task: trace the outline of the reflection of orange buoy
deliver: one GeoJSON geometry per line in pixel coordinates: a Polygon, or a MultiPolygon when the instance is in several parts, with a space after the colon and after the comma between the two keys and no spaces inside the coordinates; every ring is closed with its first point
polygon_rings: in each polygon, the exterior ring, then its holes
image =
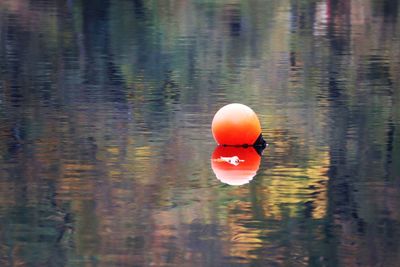
{"type": "MultiPolygon", "coordinates": [[[[249,107],[243,104],[233,103],[234,104],[229,104],[221,108],[215,115],[212,122],[212,131],[214,138],[218,144],[222,145],[237,146],[248,145],[250,146],[255,144],[261,138],[261,128],[259,120],[254,111],[249,107]]],[[[265,143],[263,140],[263,144],[265,147],[265,143]]]]}
{"type": "Polygon", "coordinates": [[[244,147],[221,146],[217,146],[212,155],[211,160],[211,166],[217,178],[222,182],[231,185],[240,185],[245,184],[252,180],[256,174],[260,164],[261,158],[260,156],[253,147],[244,148],[244,147]]]}

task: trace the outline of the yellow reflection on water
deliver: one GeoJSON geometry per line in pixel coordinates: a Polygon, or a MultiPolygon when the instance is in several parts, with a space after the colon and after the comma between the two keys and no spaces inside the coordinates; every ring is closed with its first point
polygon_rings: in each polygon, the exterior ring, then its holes
{"type": "MultiPolygon", "coordinates": [[[[230,203],[227,207],[228,212],[226,220],[227,233],[229,245],[226,249],[229,256],[234,257],[237,262],[246,263],[261,256],[256,251],[270,245],[275,250],[279,249],[273,243],[273,239],[269,240],[269,236],[275,231],[273,225],[266,225],[261,228],[259,217],[266,221],[277,222],[287,220],[288,216],[294,218],[302,215],[307,207],[311,206],[310,220],[319,220],[325,218],[327,211],[327,184],[328,178],[327,173],[330,161],[329,156],[328,149],[320,148],[320,151],[310,151],[310,160],[305,162],[303,166],[292,166],[286,162],[264,171],[260,176],[265,178],[252,187],[241,187],[231,192],[231,195],[241,199],[230,203]],[[257,204],[250,199],[252,194],[255,194],[257,204]],[[262,215],[257,213],[261,211],[262,215]]],[[[277,263],[284,259],[279,257],[274,259],[277,263]]]]}
{"type": "Polygon", "coordinates": [[[239,210],[242,212],[238,214],[234,213],[229,214],[227,220],[227,225],[229,233],[229,240],[230,244],[228,254],[229,255],[238,259],[236,260],[242,263],[246,263],[253,259],[257,258],[257,254],[251,254],[251,250],[252,251],[263,246],[262,239],[261,241],[260,237],[264,230],[259,228],[249,228],[245,226],[241,222],[245,221],[249,221],[253,220],[253,216],[251,212],[251,202],[242,201],[231,204],[229,207],[230,210],[239,210]]]}
{"type": "Polygon", "coordinates": [[[308,202],[312,203],[312,217],[315,219],[320,219],[324,217],[326,213],[327,203],[327,182],[328,178],[327,173],[329,166],[329,152],[326,150],[316,153],[314,159],[309,161],[303,166],[291,166],[279,165],[269,170],[264,173],[267,178],[264,185],[261,190],[264,197],[265,195],[265,204],[263,205],[265,216],[280,219],[282,214],[281,207],[285,204],[285,212],[289,212],[290,216],[295,216],[300,210],[300,206],[295,204],[300,204],[308,202]]]}
{"type": "Polygon", "coordinates": [[[60,167],[60,171],[59,186],[57,190],[58,199],[69,200],[75,199],[76,200],[91,199],[93,196],[93,190],[95,186],[93,181],[95,174],[95,167],[93,164],[80,162],[81,161],[70,160],[62,163],[60,167]]]}

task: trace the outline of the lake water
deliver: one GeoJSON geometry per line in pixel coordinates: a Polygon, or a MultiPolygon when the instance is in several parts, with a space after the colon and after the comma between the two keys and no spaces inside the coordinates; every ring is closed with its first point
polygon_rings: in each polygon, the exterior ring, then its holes
{"type": "Polygon", "coordinates": [[[400,266],[400,1],[379,0],[248,0],[89,1],[77,0],[53,1],[0,0],[0,266],[311,266],[400,266]],[[218,108],[233,102],[247,104],[258,114],[267,147],[260,156],[251,148],[227,152],[217,147],[211,132],[211,121],[218,108]],[[253,174],[235,185],[219,172],[211,157],[228,154],[251,158],[253,174]]]}

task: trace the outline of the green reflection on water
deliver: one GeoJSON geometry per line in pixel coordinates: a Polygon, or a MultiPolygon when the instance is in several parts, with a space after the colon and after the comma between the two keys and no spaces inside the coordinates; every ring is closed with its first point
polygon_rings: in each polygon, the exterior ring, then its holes
{"type": "Polygon", "coordinates": [[[395,266],[399,262],[398,243],[399,220],[398,203],[400,102],[399,97],[399,1],[180,1],[73,1],[59,2],[8,0],[0,2],[0,263],[4,266],[230,266],[395,266]],[[241,102],[250,106],[258,113],[269,146],[264,152],[257,175],[247,185],[232,187],[218,182],[210,166],[210,156],[214,148],[210,127],[213,115],[221,106],[231,102],[241,102]]]}

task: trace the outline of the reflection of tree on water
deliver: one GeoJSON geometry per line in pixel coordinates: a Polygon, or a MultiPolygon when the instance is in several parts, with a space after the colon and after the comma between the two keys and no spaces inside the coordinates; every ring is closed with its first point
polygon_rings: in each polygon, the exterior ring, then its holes
{"type": "Polygon", "coordinates": [[[222,265],[226,263],[293,265],[353,264],[355,258],[365,265],[384,262],[388,267],[398,262],[396,251],[399,212],[397,204],[399,163],[399,117],[398,12],[398,1],[368,1],[268,2],[259,1],[226,3],[179,1],[159,1],[159,6],[149,1],[94,1],[44,2],[14,0],[1,2],[0,73],[0,129],[1,225],[0,234],[6,242],[1,246],[8,254],[1,259],[6,267],[10,262],[63,265],[67,259],[100,264],[147,264],[153,256],[158,264],[222,265]],[[202,165],[204,146],[208,137],[208,113],[221,103],[237,99],[256,102],[271,143],[260,171],[261,180],[236,190],[216,186],[210,177],[208,161],[202,165]],[[15,6],[3,8],[5,2],[15,6]],[[289,74],[292,84],[286,82],[289,74]]]}
{"type": "MultiPolygon", "coordinates": [[[[351,88],[345,86],[345,82],[348,77],[341,66],[347,62],[329,62],[329,66],[338,66],[338,68],[329,71],[329,90],[331,98],[330,115],[332,126],[330,141],[330,156],[331,160],[329,174],[329,218],[326,230],[332,234],[327,236],[330,249],[330,257],[335,257],[342,254],[351,256],[359,262],[384,262],[385,255],[376,255],[373,246],[364,248],[367,254],[359,249],[368,232],[373,232],[379,243],[385,239],[376,232],[376,222],[369,220],[370,215],[367,207],[359,197],[364,194],[373,196],[378,203],[382,196],[365,192],[360,183],[366,183],[374,172],[374,168],[381,168],[386,165],[387,155],[394,153],[390,151],[385,152],[381,150],[391,145],[385,145],[394,141],[390,136],[393,128],[388,127],[392,111],[381,113],[381,123],[367,123],[370,119],[376,116],[368,104],[358,106],[358,103],[352,103],[351,88]],[[366,125],[375,125],[377,136],[368,136],[366,125]],[[336,246],[333,236],[342,242],[341,246],[336,246]],[[365,163],[369,162],[370,166],[359,166],[360,162],[365,163]],[[339,230],[336,226],[340,226],[342,230],[339,230]],[[379,147],[373,144],[380,143],[379,147]]],[[[332,25],[330,38],[334,54],[344,55],[354,53],[349,48],[350,37],[349,33],[350,25],[348,8],[340,3],[332,5],[332,25]]],[[[383,82],[388,79],[387,65],[376,65],[366,72],[368,76],[360,78],[372,82],[378,79],[379,83],[391,91],[392,84],[383,82]]],[[[385,105],[388,96],[382,95],[380,103],[369,100],[364,101],[382,109],[385,105]]],[[[348,265],[355,264],[349,257],[341,260],[348,265]]],[[[390,256],[394,251],[387,247],[386,252],[390,256]]],[[[362,82],[357,89],[363,90],[362,82]]],[[[335,60],[341,57],[330,57],[335,60]]],[[[368,60],[372,65],[374,61],[368,60]]],[[[358,98],[363,98],[362,94],[358,98]]]]}

